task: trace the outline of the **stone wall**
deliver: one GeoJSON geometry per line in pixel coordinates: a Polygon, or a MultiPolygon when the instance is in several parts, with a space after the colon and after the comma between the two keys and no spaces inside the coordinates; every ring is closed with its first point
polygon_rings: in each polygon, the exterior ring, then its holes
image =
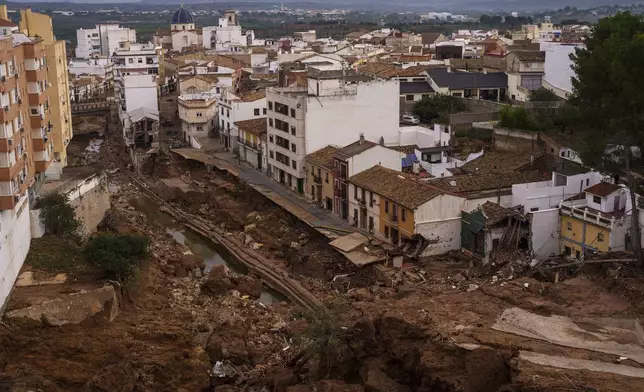
{"type": "Polygon", "coordinates": [[[106,212],[110,209],[110,197],[106,176],[96,176],[86,180],[86,181],[68,194],[70,198],[71,204],[74,208],[78,219],[82,221],[83,227],[82,232],[84,236],[88,236],[95,232],[98,226],[105,216],[106,212]]]}

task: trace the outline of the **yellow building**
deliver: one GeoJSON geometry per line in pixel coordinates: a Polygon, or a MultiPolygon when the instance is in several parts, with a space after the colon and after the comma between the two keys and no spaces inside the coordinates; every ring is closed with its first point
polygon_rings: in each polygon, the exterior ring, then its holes
{"type": "Polygon", "coordinates": [[[567,200],[560,205],[560,250],[563,255],[580,259],[589,252],[625,251],[630,224],[630,218],[626,213],[626,205],[628,197],[628,190],[618,185],[606,183],[600,183],[586,189],[582,197],[572,200],[567,200]]]}
{"type": "Polygon", "coordinates": [[[307,155],[305,159],[306,169],[305,188],[305,192],[307,199],[325,207],[328,211],[333,209],[334,189],[333,160],[333,155],[339,148],[332,146],[327,146],[317,151],[307,155]]]}
{"type": "Polygon", "coordinates": [[[267,123],[266,117],[259,118],[235,122],[234,125],[238,130],[238,138],[239,154],[240,160],[247,162],[254,168],[258,170],[264,170],[267,166],[267,158],[266,153],[267,147],[266,143],[267,123]]]}
{"type": "Polygon", "coordinates": [[[50,115],[51,136],[53,140],[54,156],[54,162],[47,171],[47,176],[56,178],[67,164],[67,158],[66,147],[73,136],[69,87],[66,50],[65,42],[54,38],[51,16],[33,12],[30,8],[20,10],[20,18],[19,29],[25,34],[32,37],[38,37],[43,40],[46,55],[47,75],[50,90],[49,94],[51,98],[49,103],[50,115]]]}

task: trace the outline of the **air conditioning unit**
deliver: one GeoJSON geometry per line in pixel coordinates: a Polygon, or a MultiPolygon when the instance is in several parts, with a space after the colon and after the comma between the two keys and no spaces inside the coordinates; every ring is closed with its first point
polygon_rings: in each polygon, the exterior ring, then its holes
{"type": "Polygon", "coordinates": [[[8,139],[7,142],[8,140],[8,144],[9,146],[13,145],[13,139],[8,139]]]}
{"type": "Polygon", "coordinates": [[[10,107],[8,105],[4,105],[6,106],[3,106],[3,110],[7,112],[8,112],[10,107]]]}

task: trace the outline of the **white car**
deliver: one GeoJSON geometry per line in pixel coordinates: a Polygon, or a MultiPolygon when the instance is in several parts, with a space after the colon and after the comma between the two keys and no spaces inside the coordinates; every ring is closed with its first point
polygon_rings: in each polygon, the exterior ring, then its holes
{"type": "Polygon", "coordinates": [[[419,118],[413,115],[409,114],[402,114],[400,118],[400,122],[401,124],[412,125],[418,125],[420,122],[419,118]]]}

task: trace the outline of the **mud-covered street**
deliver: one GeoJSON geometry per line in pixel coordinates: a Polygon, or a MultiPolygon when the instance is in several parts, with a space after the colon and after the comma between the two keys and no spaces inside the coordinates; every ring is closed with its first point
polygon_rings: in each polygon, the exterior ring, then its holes
{"type": "Polygon", "coordinates": [[[457,253],[415,261],[399,269],[387,264],[357,268],[329,245],[327,239],[232,177],[171,155],[155,163],[153,173],[141,178],[148,191],[128,173],[128,161],[115,136],[101,148],[96,164],[108,172],[112,208],[100,230],[141,234],[151,239],[150,253],[134,282],[124,285],[109,281],[82,261],[75,261],[75,246],[35,240],[25,269],[42,279],[57,273],[68,274],[63,284],[16,287],[7,308],[7,313],[63,296],[109,286],[116,294],[110,306],[75,325],[52,326],[45,322],[6,318],[0,326],[0,391],[319,391],[418,392],[575,391],[644,391],[644,366],[639,356],[644,349],[633,320],[642,316],[641,294],[644,286],[641,273],[635,267],[613,264],[588,265],[580,274],[563,270],[556,283],[542,275],[497,274],[496,269],[479,269],[467,256],[457,253]],[[165,212],[169,207],[206,221],[232,243],[264,258],[286,278],[293,279],[324,305],[320,310],[307,310],[272,289],[223,247],[192,231],[165,212]],[[68,262],[51,265],[29,264],[40,253],[59,254],[68,262]],[[511,319],[500,317],[516,307],[526,312],[511,319]],[[178,191],[172,185],[178,178],[186,191],[178,191]]]}

